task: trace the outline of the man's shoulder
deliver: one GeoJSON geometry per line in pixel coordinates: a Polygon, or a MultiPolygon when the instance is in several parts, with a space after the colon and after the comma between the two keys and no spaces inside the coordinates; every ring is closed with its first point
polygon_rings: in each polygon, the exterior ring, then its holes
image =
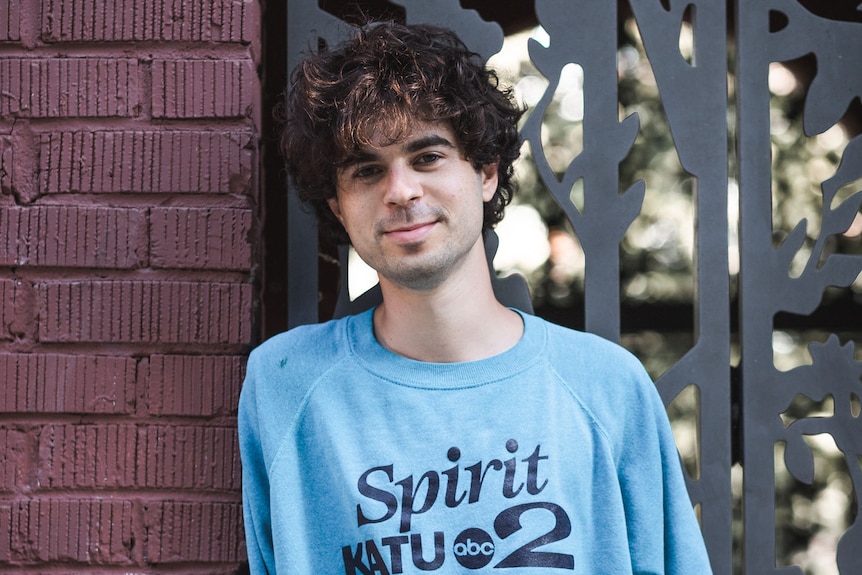
{"type": "Polygon", "coordinates": [[[629,437],[626,422],[654,416],[654,407],[661,404],[655,385],[640,360],[630,351],[618,344],[595,334],[570,329],[552,324],[547,325],[547,361],[554,371],[601,427],[616,449],[620,449],[620,442],[629,437]]]}
{"type": "Polygon", "coordinates": [[[608,405],[636,404],[646,395],[655,393],[655,387],[642,362],[631,352],[619,344],[592,333],[572,329],[544,321],[546,333],[545,357],[548,364],[567,386],[598,414],[608,405]]]}
{"type": "Polygon", "coordinates": [[[316,365],[329,365],[334,357],[342,356],[349,351],[347,328],[352,318],[348,317],[316,324],[301,325],[267,339],[253,350],[249,358],[249,365],[259,369],[267,370],[275,368],[293,371],[297,369],[306,370],[316,365]]]}
{"type": "Polygon", "coordinates": [[[642,366],[639,360],[628,350],[621,345],[595,334],[559,325],[535,316],[530,316],[532,321],[537,325],[542,325],[547,334],[547,348],[550,356],[563,362],[579,364],[584,363],[594,364],[599,363],[608,363],[622,370],[641,370],[642,366]]]}
{"type": "Polygon", "coordinates": [[[278,350],[299,348],[307,346],[314,346],[323,341],[329,341],[338,336],[339,332],[344,329],[347,318],[341,318],[320,323],[300,325],[275,335],[266,340],[256,347],[253,353],[262,354],[272,353],[278,350]]]}

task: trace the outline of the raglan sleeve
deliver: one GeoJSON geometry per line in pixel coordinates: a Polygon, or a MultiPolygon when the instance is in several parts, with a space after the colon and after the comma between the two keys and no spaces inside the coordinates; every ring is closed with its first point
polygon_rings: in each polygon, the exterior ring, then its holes
{"type": "Polygon", "coordinates": [[[618,466],[618,474],[624,502],[633,573],[647,575],[708,575],[712,573],[702,534],[690,501],[683,475],[680,461],[665,408],[653,382],[639,364],[635,371],[634,394],[627,394],[625,429],[618,466]]]}
{"type": "Polygon", "coordinates": [[[255,356],[253,352],[247,365],[246,375],[240,395],[238,414],[238,434],[242,468],[242,501],[245,535],[250,571],[252,575],[276,574],[271,524],[270,494],[268,472],[264,455],[260,415],[259,383],[255,366],[255,356]]]}

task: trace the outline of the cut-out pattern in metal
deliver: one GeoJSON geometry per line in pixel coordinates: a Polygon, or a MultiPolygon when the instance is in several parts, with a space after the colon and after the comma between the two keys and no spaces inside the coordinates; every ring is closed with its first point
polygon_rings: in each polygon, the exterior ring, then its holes
{"type": "Polygon", "coordinates": [[[803,573],[798,566],[776,566],[776,465],[784,465],[797,482],[810,483],[814,480],[814,457],[805,437],[829,433],[844,456],[855,493],[856,519],[838,543],[837,564],[842,574],[862,573],[862,529],[858,518],[859,494],[862,487],[862,422],[851,404],[862,395],[862,364],[854,359],[854,343],[843,343],[833,334],[825,342],[809,346],[812,363],[781,372],[774,366],[773,349],[774,317],[780,312],[809,316],[819,306],[827,286],[849,286],[862,270],[862,256],[828,254],[825,248],[831,237],[847,230],[859,213],[862,197],[860,190],[836,206],[833,201],[839,188],[862,177],[862,137],[856,136],[844,149],[839,168],[820,185],[823,198],[818,231],[801,273],[791,275],[791,263],[798,255],[812,223],[802,219],[779,246],[774,246],[769,91],[768,79],[770,63],[791,61],[813,53],[817,69],[804,101],[803,127],[810,138],[834,126],[842,117],[854,98],[862,97],[862,24],[827,20],[810,13],[796,2],[773,0],[737,0],[737,36],[738,142],[740,173],[741,263],[740,280],[743,418],[745,573],[803,573]],[[831,396],[835,405],[830,417],[801,416],[787,423],[781,418],[799,394],[817,403],[831,396]],[[776,447],[783,447],[783,461],[776,461],[776,447]]]}
{"type": "MultiPolygon", "coordinates": [[[[862,430],[859,429],[860,365],[852,346],[834,337],[811,347],[812,364],[780,373],[773,364],[773,320],[776,313],[809,314],[819,303],[826,285],[848,286],[862,269],[859,256],[828,255],[829,237],[846,229],[859,210],[862,193],[842,200],[837,191],[862,176],[862,139],[852,140],[844,150],[840,167],[822,183],[823,211],[819,235],[812,242],[810,260],[798,277],[790,277],[790,265],[807,233],[803,223],[779,247],[772,247],[768,64],[814,53],[818,68],[805,102],[805,128],[810,136],[826,130],[841,118],[848,104],[862,93],[862,24],[828,21],[806,11],[793,0],[736,0],[738,134],[737,135],[741,219],[741,365],[745,489],[744,494],[744,573],[759,575],[774,572],[802,573],[797,567],[777,568],[774,454],[777,443],[783,448],[787,467],[798,481],[812,477],[813,459],[804,437],[829,432],[844,453],[855,492],[862,486],[862,430]],[[818,402],[831,395],[835,414],[827,418],[801,417],[786,423],[788,408],[798,393],[818,402]]],[[[696,464],[686,478],[692,500],[697,505],[715,574],[731,574],[735,552],[732,535],[730,313],[728,242],[728,3],[711,0],[630,0],[618,6],[632,11],[656,82],[680,165],[695,183],[692,198],[695,225],[693,335],[690,349],[655,382],[667,405],[694,389],[697,400],[699,442],[696,464]],[[679,52],[682,21],[690,22],[695,50],[691,58],[679,52]]],[[[636,113],[620,119],[618,89],[619,12],[617,3],[605,0],[534,0],[537,20],[550,37],[547,46],[531,40],[528,55],[549,86],[529,113],[521,133],[530,147],[541,181],[567,216],[587,260],[584,287],[585,328],[613,340],[620,340],[621,320],[619,245],[655,184],[648,181],[620,182],[620,162],[628,157],[643,126],[636,113]],[[583,70],[583,148],[561,168],[543,150],[542,125],[566,66],[575,63],[583,70]],[[571,200],[573,187],[583,185],[583,201],[571,200]]],[[[316,231],[311,216],[293,202],[288,215],[288,300],[290,326],[318,321],[316,231]]],[[[407,22],[431,22],[455,29],[471,47],[487,59],[501,47],[503,37],[498,25],[464,9],[459,0],[400,0],[389,3],[402,8],[407,22]]],[[[348,25],[318,7],[318,0],[288,1],[288,66],[292,70],[309,42],[336,43],[348,25]]],[[[837,554],[841,574],[862,573],[862,529],[854,525],[845,534],[837,554]]],[[[353,309],[342,297],[338,314],[353,309]]]]}
{"type": "MultiPolygon", "coordinates": [[[[717,2],[672,3],[668,10],[654,0],[638,0],[630,3],[654,72],[682,166],[697,179],[696,210],[697,245],[695,343],[691,350],[656,382],[666,404],[690,385],[698,387],[700,400],[699,424],[701,436],[699,477],[687,477],[692,501],[700,507],[703,528],[716,573],[730,562],[731,549],[729,332],[727,258],[727,198],[725,8],[717,2]],[[694,6],[697,61],[692,65],[680,55],[678,37],[684,15],[689,6],[694,6]]],[[[536,10],[539,22],[551,38],[547,49],[532,40],[530,47],[531,60],[551,84],[522,129],[545,184],[565,211],[584,250],[586,265],[584,294],[586,329],[617,341],[620,335],[619,246],[624,234],[641,209],[647,183],[639,181],[620,194],[619,163],[626,157],[639,131],[638,118],[633,115],[619,121],[617,97],[617,6],[605,0],[584,0],[575,11],[554,0],[536,0],[536,10]],[[574,61],[584,70],[584,110],[583,151],[572,160],[560,178],[554,173],[542,152],[541,120],[556,88],[563,67],[574,61]],[[576,180],[583,178],[583,210],[579,210],[569,198],[576,180]]]]}

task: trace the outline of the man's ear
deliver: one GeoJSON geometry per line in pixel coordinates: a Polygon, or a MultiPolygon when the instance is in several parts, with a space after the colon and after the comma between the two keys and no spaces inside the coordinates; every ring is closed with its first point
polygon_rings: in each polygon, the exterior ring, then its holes
{"type": "Polygon", "coordinates": [[[343,225],[344,225],[342,214],[339,203],[337,197],[332,197],[327,200],[328,205],[338,221],[343,225]]]}
{"type": "Polygon", "coordinates": [[[482,193],[483,201],[486,202],[490,201],[493,197],[497,190],[498,182],[498,174],[499,162],[493,162],[482,166],[479,171],[482,181],[482,193]]]}

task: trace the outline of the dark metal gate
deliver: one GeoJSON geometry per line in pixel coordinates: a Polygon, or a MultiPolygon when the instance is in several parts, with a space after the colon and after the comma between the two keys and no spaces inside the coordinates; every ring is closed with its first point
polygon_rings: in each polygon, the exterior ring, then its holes
{"type": "MultiPolygon", "coordinates": [[[[625,301],[619,248],[656,184],[648,179],[621,181],[620,164],[629,160],[648,119],[619,111],[621,22],[634,22],[651,67],[672,144],[688,186],[693,232],[690,305],[673,308],[689,315],[690,337],[679,357],[657,377],[657,387],[668,406],[684,393],[694,394],[697,443],[692,463],[686,465],[689,491],[699,513],[715,573],[824,573],[809,556],[820,535],[831,550],[831,572],[862,573],[862,530],[857,519],[862,478],[862,364],[859,347],[862,330],[862,211],[862,104],[862,20],[850,2],[832,4],[840,15],[816,13],[817,3],[792,0],[738,0],[732,7],[721,1],[632,0],[618,4],[604,0],[535,0],[534,18],[551,40],[529,42],[529,59],[547,84],[522,128],[542,188],[552,196],[579,241],[585,259],[582,292],[582,328],[619,342],[632,327],[633,308],[625,301]],[[845,491],[832,504],[843,516],[842,533],[825,535],[815,529],[799,536],[808,546],[807,560],[786,551],[785,532],[800,531],[795,507],[823,495],[811,492],[822,463],[813,444],[827,434],[833,438],[842,479],[830,475],[828,489],[845,491]],[[565,67],[574,62],[583,70],[582,150],[562,164],[550,161],[543,128],[565,67]],[[791,123],[800,121],[804,130],[790,147],[819,142],[822,157],[783,165],[776,149],[776,133],[787,139],[791,123]],[[788,366],[778,365],[776,348],[808,340],[808,361],[788,366]],[[779,118],[769,102],[795,88],[800,109],[779,118]],[[801,165],[817,185],[801,191],[794,171],[801,165]],[[681,30],[687,29],[692,39],[690,52],[681,52],[681,30]],[[789,208],[804,193],[804,219],[789,208]],[[773,73],[791,84],[773,87],[773,73]]],[[[288,208],[288,323],[292,326],[319,320],[318,239],[312,218],[291,198],[288,208]]],[[[374,10],[383,6],[411,22],[431,22],[454,28],[471,47],[488,58],[503,45],[502,29],[488,20],[511,3],[500,2],[479,13],[461,6],[484,3],[453,0],[366,1],[374,10]]],[[[336,42],[347,26],[336,15],[344,2],[288,1],[288,69],[292,69],[303,50],[315,41],[336,42]]]]}

